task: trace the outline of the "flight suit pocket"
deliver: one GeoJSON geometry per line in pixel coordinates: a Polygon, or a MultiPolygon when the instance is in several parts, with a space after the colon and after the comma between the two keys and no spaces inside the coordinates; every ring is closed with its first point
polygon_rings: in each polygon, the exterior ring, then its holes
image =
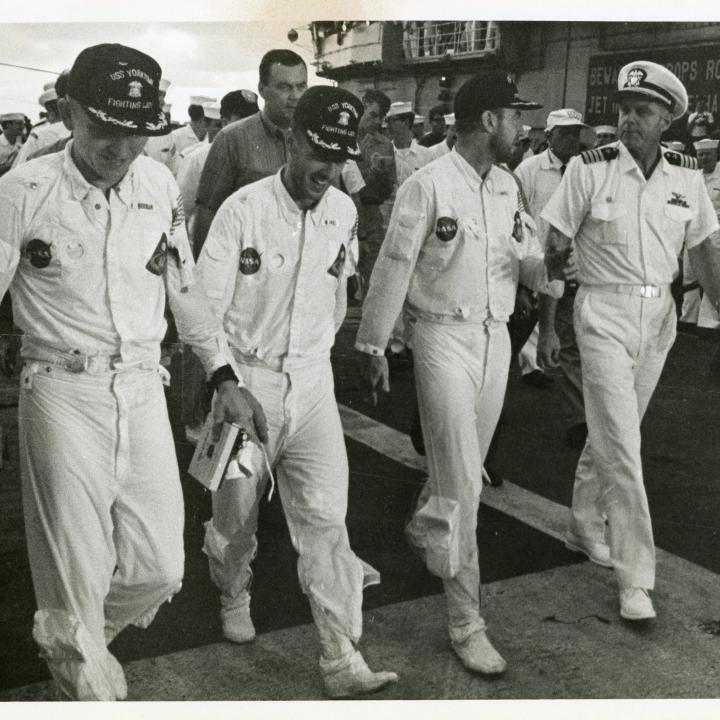
{"type": "Polygon", "coordinates": [[[610,245],[627,245],[627,225],[625,219],[625,210],[620,204],[604,202],[593,204],[591,208],[591,216],[595,223],[597,230],[594,239],[601,244],[610,245]]]}

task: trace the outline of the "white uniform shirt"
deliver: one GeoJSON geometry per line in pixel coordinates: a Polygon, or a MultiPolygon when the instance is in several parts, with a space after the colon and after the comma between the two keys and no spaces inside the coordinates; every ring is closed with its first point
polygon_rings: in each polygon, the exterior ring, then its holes
{"type": "Polygon", "coordinates": [[[12,166],[14,168],[27,161],[30,155],[44,148],[70,136],[71,132],[61,121],[54,123],[48,123],[32,130],[25,143],[20,150],[12,166]]]}
{"type": "Polygon", "coordinates": [[[688,249],[697,245],[718,228],[718,222],[700,172],[693,168],[694,160],[664,148],[661,158],[648,181],[623,143],[617,142],[589,152],[571,160],[561,183],[542,213],[543,219],[574,240],[578,279],[583,284],[635,284],[669,285],[678,273],[678,258],[685,242],[688,249]]]}
{"type": "Polygon", "coordinates": [[[544,249],[546,244],[549,225],[541,216],[542,211],[562,179],[561,168],[563,163],[548,149],[523,161],[515,168],[515,173],[520,180],[528,203],[528,208],[536,223],[538,238],[544,249]]]}
{"type": "Polygon", "coordinates": [[[15,322],[23,331],[23,355],[33,357],[33,351],[118,356],[125,363],[158,358],[166,327],[164,315],[166,291],[181,335],[199,346],[200,355],[208,372],[227,363],[230,358],[218,323],[207,309],[200,291],[187,292],[195,279],[178,188],[167,169],[142,156],[133,161],[126,175],[107,195],[84,179],[71,158],[72,140],[63,152],[44,156],[0,177],[0,296],[11,289],[15,322]]]}
{"type": "Polygon", "coordinates": [[[399,190],[387,233],[373,273],[356,344],[359,350],[382,355],[403,304],[411,316],[447,323],[505,323],[513,311],[518,281],[530,288],[560,297],[564,288],[563,282],[547,283],[542,251],[535,236],[534,223],[526,211],[517,182],[508,171],[494,165],[482,179],[466,160],[454,150],[415,173],[399,190]]]}
{"type": "Polygon", "coordinates": [[[174,176],[177,176],[180,161],[181,153],[201,142],[190,125],[185,125],[172,131],[169,136],[170,147],[164,162],[171,171],[174,176]]]}
{"type": "Polygon", "coordinates": [[[6,162],[11,156],[22,148],[22,141],[20,137],[17,138],[14,144],[10,144],[4,133],[0,132],[0,165],[6,162]]]}
{"type": "Polygon", "coordinates": [[[143,151],[143,154],[162,164],[167,165],[172,146],[170,134],[158,136],[149,137],[143,151]]]}
{"type": "Polygon", "coordinates": [[[230,346],[240,362],[263,364],[274,369],[286,369],[308,365],[320,359],[327,359],[345,312],[346,278],[353,273],[357,255],[356,223],[357,215],[353,200],[332,186],[313,209],[301,211],[285,189],[279,173],[246,186],[235,192],[223,203],[215,216],[198,262],[200,282],[218,317],[223,318],[230,346]]]}
{"type": "Polygon", "coordinates": [[[396,164],[397,182],[397,187],[400,187],[407,178],[416,171],[432,160],[429,150],[430,149],[420,145],[413,139],[409,147],[401,149],[394,147],[396,164]]]}
{"type": "Polygon", "coordinates": [[[210,143],[204,141],[183,151],[178,168],[177,179],[178,185],[182,194],[187,219],[192,217],[196,204],[197,192],[205,161],[210,151],[210,143]]]}

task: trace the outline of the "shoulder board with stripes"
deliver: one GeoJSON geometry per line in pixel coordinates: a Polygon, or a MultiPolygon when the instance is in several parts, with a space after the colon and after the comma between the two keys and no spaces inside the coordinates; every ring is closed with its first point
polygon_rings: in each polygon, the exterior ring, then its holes
{"type": "Polygon", "coordinates": [[[667,162],[676,166],[688,169],[697,170],[699,166],[696,158],[675,151],[667,150],[663,154],[667,162]]]}
{"type": "Polygon", "coordinates": [[[605,161],[610,161],[615,159],[619,156],[619,151],[617,147],[602,147],[595,149],[589,150],[581,153],[582,160],[586,164],[605,161]]]}

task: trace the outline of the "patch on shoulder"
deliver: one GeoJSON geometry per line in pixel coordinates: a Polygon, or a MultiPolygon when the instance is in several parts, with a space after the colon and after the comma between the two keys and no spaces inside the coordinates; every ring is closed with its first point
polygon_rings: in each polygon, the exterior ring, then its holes
{"type": "Polygon", "coordinates": [[[584,163],[588,164],[605,161],[608,162],[616,159],[619,155],[619,149],[616,147],[603,147],[595,149],[589,150],[581,153],[581,157],[584,163]]]}
{"type": "Polygon", "coordinates": [[[664,153],[665,160],[672,165],[688,169],[695,170],[699,169],[697,159],[679,152],[671,150],[666,150],[664,153]]]}

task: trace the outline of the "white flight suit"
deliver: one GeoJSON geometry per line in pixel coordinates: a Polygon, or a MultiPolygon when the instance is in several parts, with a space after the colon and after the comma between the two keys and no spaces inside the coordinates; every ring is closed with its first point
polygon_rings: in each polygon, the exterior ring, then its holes
{"type": "Polygon", "coordinates": [[[144,156],[135,160],[122,180],[108,195],[85,180],[71,158],[72,140],[64,151],[23,164],[0,179],[0,295],[11,289],[15,323],[23,330],[22,353],[24,359],[19,406],[20,459],[26,536],[37,606],[32,634],[63,692],[76,699],[110,700],[125,697],[123,670],[105,646],[128,624],[147,626],[160,605],[179,590],[183,573],[183,501],[162,385],[164,370],[159,367],[160,343],[167,329],[164,317],[166,293],[183,338],[197,346],[209,372],[230,360],[219,324],[199,303],[204,297],[192,290],[193,268],[177,186],[167,170],[144,156]]]}
{"type": "MultiPolygon", "coordinates": [[[[200,279],[217,315],[223,319],[228,339],[243,381],[265,409],[269,428],[268,456],[277,473],[278,487],[293,544],[298,553],[298,574],[301,587],[309,599],[323,647],[321,664],[327,671],[346,662],[362,630],[362,589],[365,584],[379,581],[379,575],[351,552],[345,522],[348,482],[347,456],[336,402],[329,354],[346,309],[346,278],[353,273],[357,255],[356,212],[352,199],[332,186],[314,208],[301,212],[283,185],[280,173],[243,187],[228,198],[216,214],[197,264],[200,279]]],[[[220,589],[224,613],[247,603],[251,575],[250,564],[255,555],[258,505],[268,479],[260,458],[251,480],[225,480],[213,498],[213,520],[207,523],[204,549],[210,560],[211,578],[220,589]]]]}
{"type": "MultiPolygon", "coordinates": [[[[684,293],[680,321],[698,324],[698,327],[711,328],[720,327],[720,316],[706,295],[697,288],[684,293]]],[[[717,216],[720,215],[720,163],[717,163],[712,173],[702,173],[703,179],[717,216]]],[[[683,284],[688,285],[696,281],[696,276],[690,264],[688,252],[685,248],[683,255],[683,284]]]]}
{"type": "Polygon", "coordinates": [[[580,285],[574,307],[574,324],[582,361],[584,397],[589,435],[576,471],[569,530],[590,542],[604,542],[604,514],[608,517],[610,554],[620,588],[654,588],[655,558],[651,521],[643,479],[640,448],[640,424],[676,335],[676,311],[669,285],[678,272],[678,258],[684,244],[691,249],[718,228],[718,222],[695,160],[663,148],[662,158],[647,181],[623,143],[615,142],[571,160],[561,184],[542,213],[545,220],[573,240],[580,285]]]}
{"type": "Polygon", "coordinates": [[[397,315],[404,307],[406,323],[414,323],[413,346],[417,394],[430,474],[407,530],[410,542],[422,552],[429,570],[442,578],[448,603],[450,638],[459,643],[485,626],[480,614],[478,553],[476,531],[484,459],[501,410],[509,366],[510,343],[506,324],[514,306],[518,281],[533,289],[560,295],[564,283],[547,284],[542,253],[516,181],[508,171],[493,165],[484,179],[454,150],[416,172],[399,190],[388,230],[371,281],[356,342],[358,350],[382,356],[397,315]]]}

